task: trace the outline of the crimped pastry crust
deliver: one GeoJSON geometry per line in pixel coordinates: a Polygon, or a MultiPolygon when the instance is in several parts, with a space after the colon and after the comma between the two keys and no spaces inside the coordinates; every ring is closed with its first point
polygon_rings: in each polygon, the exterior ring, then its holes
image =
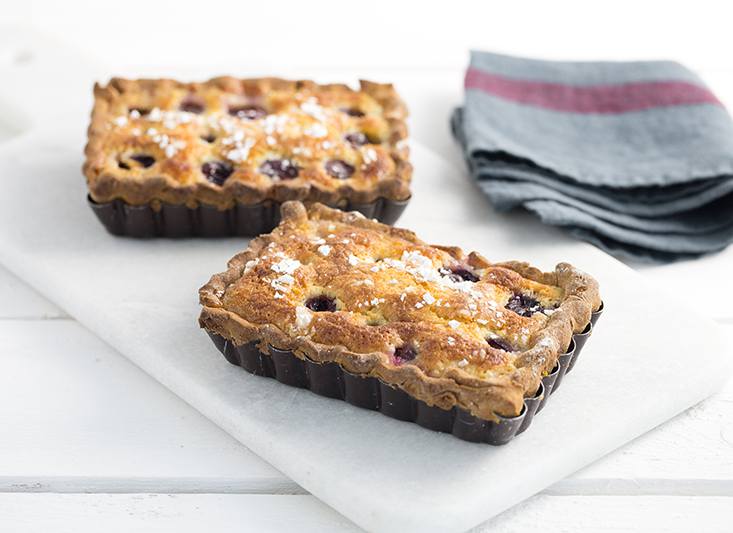
{"type": "Polygon", "coordinates": [[[361,81],[358,91],[341,84],[321,85],[305,80],[292,81],[274,78],[246,79],[220,77],[201,83],[184,83],[172,80],[132,80],[113,78],[106,86],[94,85],[94,103],[83,169],[92,199],[99,203],[120,199],[131,205],[185,204],[194,209],[200,202],[226,210],[236,203],[253,204],[266,200],[320,202],[335,206],[347,203],[369,203],[381,197],[405,201],[410,195],[411,166],[408,161],[406,109],[392,85],[361,81]],[[261,169],[266,161],[285,161],[299,170],[297,177],[269,175],[261,169]],[[208,177],[202,165],[213,162],[232,172],[220,183],[208,177]],[[327,168],[328,161],[339,161],[337,171],[343,172],[345,162],[353,173],[348,178],[336,177],[327,168]]]}
{"type": "Polygon", "coordinates": [[[231,259],[225,272],[215,275],[200,290],[200,326],[239,345],[258,340],[264,353],[267,343],[317,362],[335,362],[352,374],[375,377],[425,402],[448,410],[456,405],[485,420],[497,420],[496,415],[515,416],[521,412],[524,397],[535,393],[542,377],[554,368],[559,355],[568,348],[573,333],[582,332],[601,303],[597,281],[566,263],[559,263],[553,272],[543,272],[522,262],[491,263],[475,252],[465,255],[459,248],[428,246],[408,230],[389,227],[355,213],[346,213],[317,204],[307,207],[298,202],[287,202],[282,209],[283,222],[271,233],[252,240],[248,248],[231,259]],[[307,307],[320,298],[337,311],[312,311],[307,307]]]}

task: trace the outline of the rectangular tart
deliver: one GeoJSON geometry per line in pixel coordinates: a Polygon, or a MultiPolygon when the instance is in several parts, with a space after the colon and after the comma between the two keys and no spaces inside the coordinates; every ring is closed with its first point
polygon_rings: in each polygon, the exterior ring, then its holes
{"type": "MultiPolygon", "coordinates": [[[[113,78],[107,85],[95,85],[93,109],[83,170],[88,184],[90,204],[111,231],[110,218],[131,215],[139,217],[139,208],[149,208],[156,223],[152,233],[168,234],[159,227],[181,213],[172,209],[167,221],[159,215],[164,206],[185,206],[193,212],[203,207],[237,215],[237,208],[249,208],[241,217],[253,217],[252,207],[267,205],[270,213],[286,201],[318,202],[339,208],[365,210],[371,215],[393,222],[395,207],[382,208],[381,204],[390,203],[403,208],[410,195],[411,168],[407,145],[406,108],[392,85],[361,81],[358,90],[340,84],[320,85],[307,80],[292,81],[273,78],[245,79],[221,77],[197,84],[169,80],[113,78]],[[115,210],[104,213],[100,206],[114,206],[115,210]]],[[[236,220],[229,224],[229,234],[243,234],[236,220]]],[[[251,235],[263,232],[263,224],[252,223],[251,235]]],[[[264,230],[270,231],[278,219],[270,216],[264,230]]],[[[124,221],[116,233],[124,233],[124,221]]],[[[192,215],[194,226],[200,217],[192,215]]]]}
{"type": "Polygon", "coordinates": [[[274,350],[313,365],[335,365],[344,376],[374,379],[424,405],[444,411],[456,410],[491,424],[522,415],[525,399],[536,396],[544,378],[551,374],[573,343],[573,336],[588,332],[594,313],[601,310],[598,284],[592,277],[566,263],[559,263],[553,272],[543,272],[522,262],[491,263],[476,252],[466,255],[457,247],[431,246],[419,240],[413,232],[385,225],[354,212],[349,213],[314,204],[307,207],[296,201],[282,205],[282,222],[272,233],[253,239],[247,249],[230,259],[227,271],[215,275],[199,291],[202,308],[199,321],[223,351],[224,343],[234,348],[249,346],[267,361],[274,350]]]}

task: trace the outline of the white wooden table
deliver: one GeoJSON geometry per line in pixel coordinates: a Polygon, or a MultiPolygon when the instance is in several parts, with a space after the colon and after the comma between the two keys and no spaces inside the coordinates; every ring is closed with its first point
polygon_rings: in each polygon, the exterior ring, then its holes
{"type": "MultiPolygon", "coordinates": [[[[353,524],[324,505],[253,454],[75,322],[63,312],[0,266],[0,483],[0,531],[262,531],[331,531],[357,529],[353,524]]],[[[731,531],[733,514],[733,381],[722,392],[479,528],[483,531],[523,531],[540,527],[547,531],[731,531]]],[[[472,44],[455,36],[434,66],[422,58],[413,69],[401,69],[396,59],[388,69],[360,68],[361,75],[394,80],[412,108],[412,136],[456,164],[463,165],[447,130],[447,115],[461,97],[461,68],[449,51],[472,44]]],[[[733,334],[733,284],[729,283],[733,249],[716,256],[684,264],[642,268],[651,283],[666,285],[667,291],[686,283],[687,289],[679,292],[680,304],[700,306],[733,334]]],[[[700,62],[697,66],[730,108],[733,101],[733,70],[720,63],[700,62]]],[[[160,75],[154,59],[145,63],[115,68],[116,75],[160,75]]],[[[62,20],[74,24],[65,4],[64,11],[34,12],[35,22],[62,20]]],[[[122,21],[137,20],[137,7],[122,14],[122,21]]],[[[575,43],[561,38],[560,49],[572,51],[575,43]]],[[[287,69],[290,76],[302,74],[297,68],[287,69]]],[[[86,26],[78,23],[75,31],[84,33],[86,26]]],[[[93,27],[86,34],[102,37],[93,27]]]]}
{"type": "MultiPolygon", "coordinates": [[[[0,379],[0,524],[12,524],[11,531],[92,531],[101,521],[121,531],[173,529],[180,531],[259,529],[325,531],[355,527],[247,450],[75,322],[62,311],[0,267],[0,359],[4,364],[0,379]]],[[[733,387],[731,383],[723,392],[483,526],[488,531],[517,531],[544,524],[549,531],[567,531],[571,515],[573,530],[641,531],[653,525],[668,531],[687,531],[702,523],[707,531],[730,531],[733,514],[733,387]]],[[[646,268],[651,282],[673,282],[706,272],[705,284],[720,285],[719,297],[697,291],[682,296],[681,305],[708,299],[722,303],[709,309],[715,318],[733,334],[733,308],[728,305],[731,288],[726,286],[726,271],[716,265],[732,264],[733,250],[717,257],[683,265],[646,268]]],[[[413,100],[415,136],[447,157],[458,158],[445,129],[445,110],[427,103],[421,111],[417,95],[413,100]],[[427,124],[436,121],[434,131],[427,124]]],[[[427,81],[414,73],[403,84],[407,94],[427,81]]]]}
{"type": "MultiPolygon", "coordinates": [[[[100,524],[115,531],[288,531],[337,531],[357,528],[251,453],[4,269],[0,269],[0,359],[3,363],[0,384],[0,531],[97,531],[100,524]]],[[[704,531],[730,531],[733,508],[733,385],[723,392],[481,527],[486,531],[524,531],[543,523],[546,531],[649,531],[651,527],[683,533],[704,524],[704,531]]]]}

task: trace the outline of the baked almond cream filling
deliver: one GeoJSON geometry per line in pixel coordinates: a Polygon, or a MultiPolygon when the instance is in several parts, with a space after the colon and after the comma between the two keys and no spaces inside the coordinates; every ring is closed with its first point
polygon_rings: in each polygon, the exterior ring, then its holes
{"type": "Polygon", "coordinates": [[[511,367],[517,354],[530,348],[536,332],[542,329],[564,296],[561,288],[531,281],[506,268],[462,262],[441,249],[408,241],[396,235],[387,236],[382,232],[327,220],[308,220],[292,232],[282,234],[246,264],[242,277],[227,289],[223,299],[224,305],[254,323],[272,323],[291,335],[307,337],[318,343],[342,345],[356,354],[380,351],[390,354],[390,365],[416,365],[429,375],[441,375],[452,366],[479,377],[511,367]]]}
{"type": "Polygon", "coordinates": [[[155,200],[182,203],[197,201],[220,206],[234,198],[243,203],[253,203],[248,199],[275,193],[273,187],[330,191],[334,201],[358,191],[363,197],[385,195],[399,201],[409,197],[410,166],[407,162],[405,108],[391,86],[364,82],[358,91],[343,85],[328,85],[272,79],[246,80],[219,78],[208,82],[187,84],[165,80],[112,80],[108,86],[95,88],[95,103],[85,168],[92,197],[97,201],[108,201],[117,197],[135,205],[155,200]],[[144,194],[133,184],[159,183],[144,194]],[[191,189],[184,200],[171,189],[191,189]]]}

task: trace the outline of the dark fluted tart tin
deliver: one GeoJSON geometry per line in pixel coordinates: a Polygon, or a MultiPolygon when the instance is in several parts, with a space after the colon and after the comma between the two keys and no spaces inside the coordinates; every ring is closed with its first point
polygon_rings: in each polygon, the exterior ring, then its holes
{"type": "Polygon", "coordinates": [[[557,365],[550,373],[542,378],[539,388],[533,396],[525,399],[521,413],[514,417],[499,417],[498,422],[481,419],[458,407],[446,410],[425,403],[412,397],[403,390],[391,386],[374,377],[363,377],[349,373],[336,363],[320,363],[298,357],[291,351],[268,346],[268,353],[261,352],[257,347],[257,341],[237,346],[218,334],[206,331],[218,349],[231,364],[241,367],[252,374],[273,378],[284,384],[307,389],[319,395],[342,400],[359,407],[377,411],[392,418],[416,423],[425,428],[451,434],[462,440],[497,445],[505,444],[529,427],[534,417],[545,405],[550,395],[557,390],[564,377],[574,366],[603,309],[602,305],[582,333],[574,334],[567,351],[559,356],[557,365]]]}
{"type": "MultiPolygon", "coordinates": [[[[280,202],[268,201],[251,205],[238,204],[233,208],[221,210],[215,207],[202,204],[195,208],[179,205],[163,203],[158,210],[148,205],[134,206],[120,200],[104,203],[97,203],[88,195],[87,203],[110,234],[138,238],[231,237],[235,236],[252,237],[272,231],[280,221],[280,202]]],[[[392,225],[396,222],[406,207],[409,200],[397,201],[384,198],[379,198],[372,202],[363,204],[351,203],[337,207],[349,211],[358,211],[368,218],[392,225]]]]}

